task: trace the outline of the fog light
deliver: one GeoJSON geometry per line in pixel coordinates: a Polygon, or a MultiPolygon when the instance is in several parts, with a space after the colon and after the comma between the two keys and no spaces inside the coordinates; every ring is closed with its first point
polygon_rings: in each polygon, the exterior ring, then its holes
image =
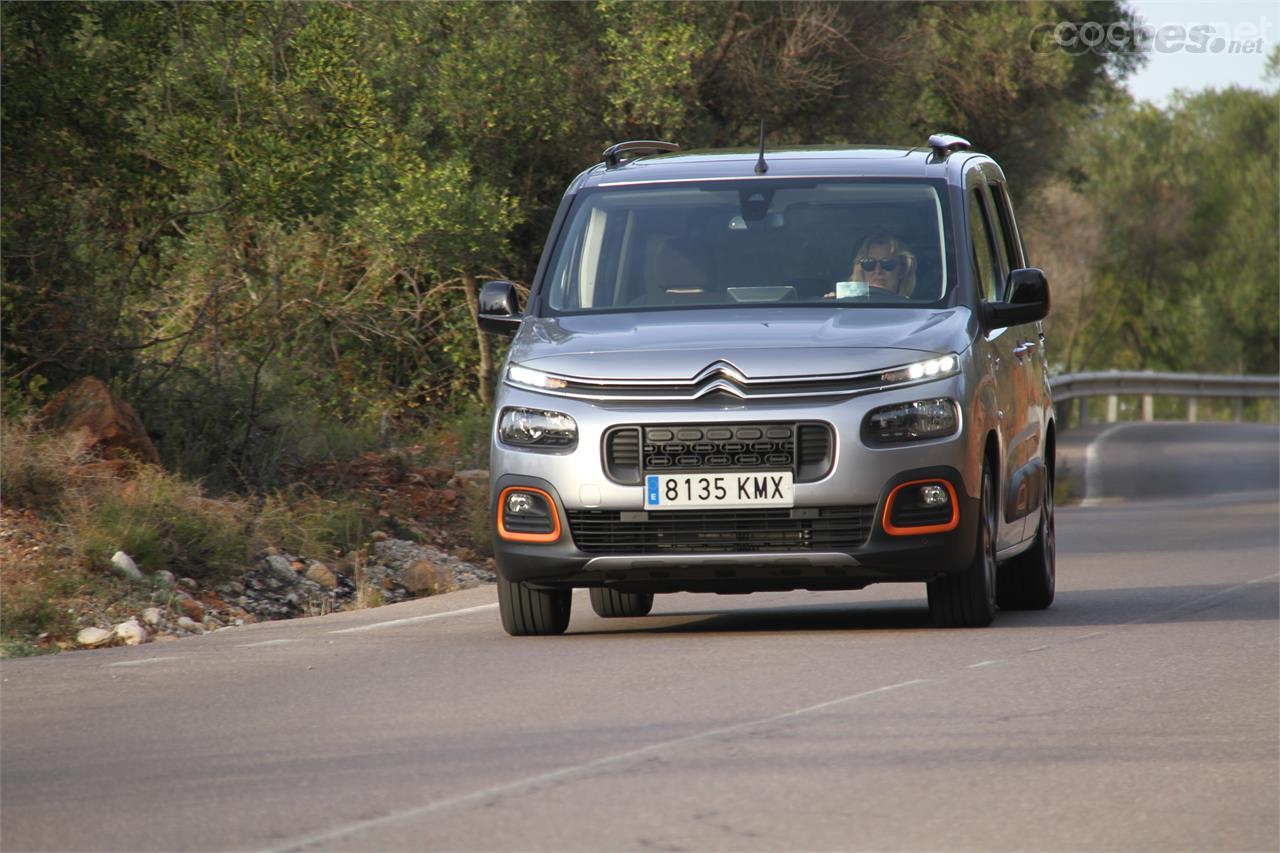
{"type": "Polygon", "coordinates": [[[559,515],[550,494],[540,489],[529,486],[515,486],[504,489],[497,499],[497,532],[502,539],[513,541],[547,543],[557,541],[560,535],[559,515]]]}
{"type": "Polygon", "coordinates": [[[507,497],[506,508],[508,512],[514,515],[525,515],[530,513],[533,509],[533,500],[529,494],[522,492],[513,492],[507,497]]]}
{"type": "Polygon", "coordinates": [[[943,486],[936,484],[922,486],[920,493],[921,499],[924,505],[929,507],[946,505],[948,501],[947,493],[943,486]]]}

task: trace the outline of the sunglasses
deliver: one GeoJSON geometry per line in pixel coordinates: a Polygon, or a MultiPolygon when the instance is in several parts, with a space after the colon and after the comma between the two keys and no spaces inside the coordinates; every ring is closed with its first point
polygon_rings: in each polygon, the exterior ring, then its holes
{"type": "Polygon", "coordinates": [[[893,258],[876,259],[872,258],[859,259],[858,263],[863,272],[870,272],[876,269],[877,264],[882,271],[888,272],[892,272],[897,268],[899,261],[893,258]]]}

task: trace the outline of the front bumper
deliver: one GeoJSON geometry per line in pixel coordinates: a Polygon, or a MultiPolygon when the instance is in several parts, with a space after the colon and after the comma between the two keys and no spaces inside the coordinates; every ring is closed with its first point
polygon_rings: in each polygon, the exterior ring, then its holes
{"type": "MultiPolygon", "coordinates": [[[[974,550],[979,500],[968,494],[961,472],[951,466],[931,466],[898,472],[882,482],[876,502],[837,510],[847,515],[855,510],[867,519],[868,531],[859,543],[846,541],[839,547],[827,547],[811,528],[824,522],[807,519],[839,505],[797,506],[789,513],[796,521],[788,527],[795,530],[785,548],[753,550],[751,545],[739,549],[718,551],[713,548],[683,549],[677,545],[649,547],[640,554],[583,550],[575,540],[575,527],[581,528],[581,513],[576,524],[555,486],[545,479],[519,474],[505,474],[494,483],[493,519],[498,517],[497,496],[514,485],[543,491],[554,500],[560,534],[554,541],[514,541],[494,535],[494,549],[499,573],[508,580],[549,587],[582,587],[605,586],[628,592],[700,592],[741,593],[757,591],[803,589],[819,590],[856,589],[876,582],[924,582],[968,567],[974,550]],[[921,480],[944,481],[951,485],[959,521],[950,530],[895,536],[886,529],[886,503],[899,486],[921,480]],[[818,547],[806,548],[801,540],[809,536],[818,547]]],[[[645,513],[630,515],[631,530],[643,529],[645,513]]]]}

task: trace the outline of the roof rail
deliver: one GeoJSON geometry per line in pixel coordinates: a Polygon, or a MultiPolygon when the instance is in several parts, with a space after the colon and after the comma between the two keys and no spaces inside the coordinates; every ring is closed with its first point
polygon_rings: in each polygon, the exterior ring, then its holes
{"type": "Polygon", "coordinates": [[[933,134],[928,139],[928,144],[938,160],[944,160],[954,151],[968,150],[972,147],[969,141],[959,136],[948,134],[933,134]]]}
{"type": "Polygon", "coordinates": [[[618,143],[605,149],[602,156],[607,169],[613,169],[622,165],[624,159],[628,161],[647,154],[680,151],[680,146],[676,143],[654,140],[636,140],[618,143]],[[630,155],[624,158],[623,154],[630,155]]]}

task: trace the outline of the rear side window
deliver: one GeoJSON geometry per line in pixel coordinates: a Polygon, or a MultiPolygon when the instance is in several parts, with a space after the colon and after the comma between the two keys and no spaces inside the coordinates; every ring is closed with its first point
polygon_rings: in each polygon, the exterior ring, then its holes
{"type": "Polygon", "coordinates": [[[992,199],[997,218],[1004,254],[1008,261],[1011,269],[1022,266],[1024,262],[1020,258],[1020,239],[1013,217],[1007,193],[1003,184],[996,183],[990,185],[992,199]]]}
{"type": "Polygon", "coordinates": [[[998,267],[994,251],[994,246],[985,207],[982,202],[980,189],[975,188],[969,192],[969,217],[972,252],[975,276],[983,298],[987,301],[999,301],[1001,293],[997,271],[998,267]]]}

